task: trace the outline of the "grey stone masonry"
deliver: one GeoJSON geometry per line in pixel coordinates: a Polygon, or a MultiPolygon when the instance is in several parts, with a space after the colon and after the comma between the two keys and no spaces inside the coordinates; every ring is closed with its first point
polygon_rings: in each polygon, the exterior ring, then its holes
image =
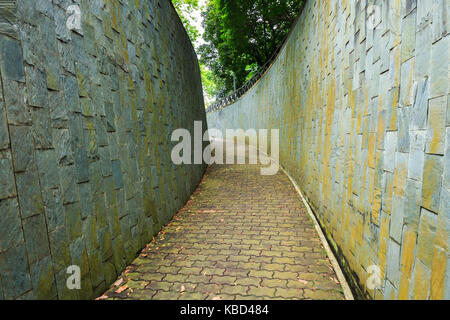
{"type": "Polygon", "coordinates": [[[171,161],[171,132],[179,127],[193,131],[195,121],[202,121],[206,131],[206,119],[197,57],[182,24],[169,0],[38,0],[0,1],[0,299],[90,299],[105,291],[137,254],[186,202],[202,177],[205,165],[175,167],[171,161]],[[66,287],[67,267],[78,265],[81,271],[81,290],[70,290],[66,287]]]}

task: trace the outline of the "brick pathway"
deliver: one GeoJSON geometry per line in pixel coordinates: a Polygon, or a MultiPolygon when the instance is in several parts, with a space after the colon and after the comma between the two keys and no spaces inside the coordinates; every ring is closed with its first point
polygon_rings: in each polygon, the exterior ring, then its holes
{"type": "Polygon", "coordinates": [[[125,271],[118,280],[101,298],[120,299],[259,299],[344,299],[344,294],[305,208],[291,183],[281,170],[274,176],[261,176],[258,166],[240,165],[209,166],[201,184],[186,206],[175,215],[173,221],[143,250],[141,254],[125,271]]]}

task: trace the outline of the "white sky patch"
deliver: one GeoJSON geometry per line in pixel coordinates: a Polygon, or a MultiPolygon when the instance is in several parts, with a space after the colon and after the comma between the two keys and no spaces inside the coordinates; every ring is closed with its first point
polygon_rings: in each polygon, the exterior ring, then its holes
{"type": "Polygon", "coordinates": [[[193,14],[191,23],[199,30],[200,34],[200,36],[195,45],[197,47],[200,45],[205,43],[203,39],[204,29],[202,26],[202,20],[201,12],[205,9],[207,2],[207,0],[200,0],[198,1],[199,5],[199,10],[196,10],[193,14]]]}
{"type": "MultiPolygon", "coordinates": [[[[198,48],[200,45],[205,44],[203,37],[204,32],[204,28],[202,27],[202,23],[203,19],[201,15],[201,13],[206,9],[207,1],[209,0],[198,0],[199,7],[198,10],[195,10],[189,14],[187,14],[186,10],[182,10],[186,13],[185,15],[186,19],[188,19],[191,24],[196,27],[199,32],[199,36],[196,42],[194,44],[193,42],[194,48],[198,48]]],[[[215,101],[214,97],[210,97],[204,90],[204,94],[205,104],[208,105],[213,102],[215,101]]],[[[203,67],[207,68],[206,66],[203,67]]]]}

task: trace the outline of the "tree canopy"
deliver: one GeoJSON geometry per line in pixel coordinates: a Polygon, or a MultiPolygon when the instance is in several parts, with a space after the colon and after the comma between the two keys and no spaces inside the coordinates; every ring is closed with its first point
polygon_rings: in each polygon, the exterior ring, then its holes
{"type": "Polygon", "coordinates": [[[192,19],[192,14],[194,10],[198,10],[199,8],[198,0],[171,0],[189,36],[191,41],[195,43],[200,35],[199,30],[192,24],[190,20],[192,19]]]}
{"type": "Polygon", "coordinates": [[[215,84],[216,91],[214,95],[221,97],[225,96],[233,91],[233,76],[235,76],[236,87],[242,86],[258,68],[264,65],[270,58],[287,34],[301,7],[303,0],[210,0],[202,14],[203,18],[203,26],[205,30],[203,37],[206,43],[199,46],[198,51],[201,63],[211,72],[210,77],[215,84]]]}

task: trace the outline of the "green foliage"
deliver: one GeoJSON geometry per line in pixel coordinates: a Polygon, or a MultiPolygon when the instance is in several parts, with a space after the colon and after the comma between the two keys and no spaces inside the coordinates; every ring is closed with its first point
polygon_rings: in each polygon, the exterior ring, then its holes
{"type": "Polygon", "coordinates": [[[206,97],[208,99],[217,95],[217,88],[215,79],[214,75],[211,70],[208,69],[204,64],[200,63],[200,67],[202,80],[203,89],[206,97]]]}
{"type": "Polygon", "coordinates": [[[171,0],[185,28],[187,33],[190,38],[192,43],[196,42],[200,35],[199,30],[191,23],[193,10],[199,10],[198,0],[171,0]]]}
{"type": "Polygon", "coordinates": [[[206,43],[197,48],[201,57],[201,61],[213,74],[216,87],[221,89],[215,92],[218,97],[225,96],[233,91],[233,72],[236,76],[237,87],[241,86],[262,66],[267,62],[288,33],[292,24],[300,9],[303,0],[210,0],[203,15],[203,24],[205,31],[203,37],[206,43]]]}
{"type": "Polygon", "coordinates": [[[247,65],[245,69],[248,73],[246,77],[246,81],[247,81],[251,80],[258,70],[258,66],[256,62],[249,65],[247,65]]]}

